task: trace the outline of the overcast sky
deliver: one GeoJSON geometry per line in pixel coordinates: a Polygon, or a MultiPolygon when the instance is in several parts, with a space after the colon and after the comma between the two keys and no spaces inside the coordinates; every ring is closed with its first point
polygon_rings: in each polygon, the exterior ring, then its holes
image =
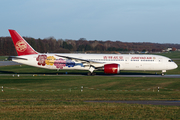
{"type": "Polygon", "coordinates": [[[20,35],[30,37],[43,39],[52,36],[58,39],[72,39],[77,40],[80,38],[85,38],[88,40],[100,40],[104,41],[109,40],[115,41],[130,42],[144,42],[167,43],[176,43],[180,44],[180,0],[0,0],[0,37],[10,36],[9,35],[8,29],[13,29],[17,31],[20,35]]]}

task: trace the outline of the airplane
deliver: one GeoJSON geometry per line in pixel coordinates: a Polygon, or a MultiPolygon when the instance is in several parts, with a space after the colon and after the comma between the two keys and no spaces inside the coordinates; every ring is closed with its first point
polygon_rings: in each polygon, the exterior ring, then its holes
{"type": "Polygon", "coordinates": [[[34,50],[15,30],[9,29],[9,32],[13,41],[15,48],[17,52],[18,56],[9,56],[12,61],[31,66],[48,69],[60,70],[64,69],[65,70],[85,70],[89,71],[87,75],[95,75],[94,71],[99,70],[105,71],[104,72],[104,73],[109,74],[118,74],[122,70],[146,71],[162,71],[162,76],[168,70],[172,70],[177,68],[178,67],[176,63],[171,60],[170,58],[158,55],[154,55],[134,54],[88,54],[56,53],[40,53],[34,50]]]}

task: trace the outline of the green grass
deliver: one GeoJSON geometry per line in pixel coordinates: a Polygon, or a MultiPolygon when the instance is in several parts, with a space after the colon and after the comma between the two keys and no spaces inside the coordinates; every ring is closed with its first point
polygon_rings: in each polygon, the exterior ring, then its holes
{"type": "Polygon", "coordinates": [[[4,61],[7,60],[8,56],[0,56],[0,61],[4,61]]]}
{"type": "Polygon", "coordinates": [[[0,118],[3,119],[102,119],[106,120],[111,119],[124,119],[122,120],[131,119],[167,119],[165,120],[172,119],[180,119],[180,111],[179,107],[165,106],[140,105],[136,104],[127,104],[105,103],[95,103],[73,102],[48,102],[37,101],[33,102],[5,102],[3,106],[1,107],[0,118]]]}
{"type": "Polygon", "coordinates": [[[179,78],[127,78],[111,77],[89,76],[38,76],[32,77],[34,76],[29,76],[11,77],[13,76],[5,77],[1,76],[0,85],[5,87],[3,94],[2,92],[0,98],[1,100],[5,99],[16,100],[22,99],[27,100],[31,99],[36,100],[55,100],[53,99],[60,100],[81,100],[79,101],[86,100],[175,100],[180,99],[180,92],[174,91],[175,90],[179,90],[180,83],[179,78]],[[157,93],[157,87],[161,87],[161,92],[157,93]],[[84,86],[84,91],[80,92],[82,86],[84,86]],[[152,92],[154,88],[155,92],[152,92]]]}
{"type": "Polygon", "coordinates": [[[4,85],[4,92],[0,92],[0,119],[180,119],[180,107],[172,106],[164,106],[131,104],[115,103],[90,103],[82,102],[85,100],[180,100],[180,91],[175,91],[180,89],[180,80],[176,78],[122,78],[116,77],[84,76],[19,76],[21,77],[13,76],[0,76],[0,86],[4,85]],[[81,86],[85,86],[83,92],[81,92],[81,86]],[[157,86],[161,87],[159,92],[157,92],[157,86]],[[154,88],[154,93],[152,89],[147,89],[150,88],[154,88]],[[140,91],[135,91],[138,89],[140,91]]]}
{"type": "Polygon", "coordinates": [[[168,57],[172,59],[177,58],[175,59],[180,58],[180,51],[169,51],[171,52],[167,52],[156,54],[159,55],[160,55],[168,57]]]}

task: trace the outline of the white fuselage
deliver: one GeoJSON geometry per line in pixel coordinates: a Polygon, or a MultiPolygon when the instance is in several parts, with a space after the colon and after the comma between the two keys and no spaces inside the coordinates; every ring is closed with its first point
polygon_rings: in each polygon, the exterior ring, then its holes
{"type": "Polygon", "coordinates": [[[83,70],[89,70],[91,65],[96,68],[98,68],[102,67],[106,64],[119,64],[120,66],[120,70],[134,70],[153,71],[162,71],[171,70],[177,68],[177,66],[175,62],[174,62],[169,58],[163,56],[157,55],[149,55],[139,54],[141,55],[135,54],[62,54],[64,53],[60,54],[59,53],[55,54],[51,54],[38,54],[30,55],[18,56],[18,58],[25,58],[23,59],[13,59],[13,61],[24,64],[37,67],[49,69],[63,69],[68,70],[66,69],[83,70]],[[56,56],[59,55],[68,56],[72,58],[77,58],[91,61],[93,62],[84,62],[77,60],[73,59],[71,60],[67,58],[56,56]],[[28,60],[23,60],[26,59],[28,60]]]}

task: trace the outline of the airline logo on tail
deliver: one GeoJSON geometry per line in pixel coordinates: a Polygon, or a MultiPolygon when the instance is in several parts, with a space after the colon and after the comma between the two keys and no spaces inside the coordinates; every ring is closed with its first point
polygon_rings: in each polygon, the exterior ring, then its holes
{"type": "Polygon", "coordinates": [[[23,52],[27,49],[27,45],[23,40],[19,40],[16,44],[15,46],[17,51],[22,52],[23,52]]]}
{"type": "Polygon", "coordinates": [[[16,49],[18,56],[24,55],[28,55],[37,54],[39,53],[35,51],[22,37],[14,30],[9,30],[10,34],[16,49]]]}

